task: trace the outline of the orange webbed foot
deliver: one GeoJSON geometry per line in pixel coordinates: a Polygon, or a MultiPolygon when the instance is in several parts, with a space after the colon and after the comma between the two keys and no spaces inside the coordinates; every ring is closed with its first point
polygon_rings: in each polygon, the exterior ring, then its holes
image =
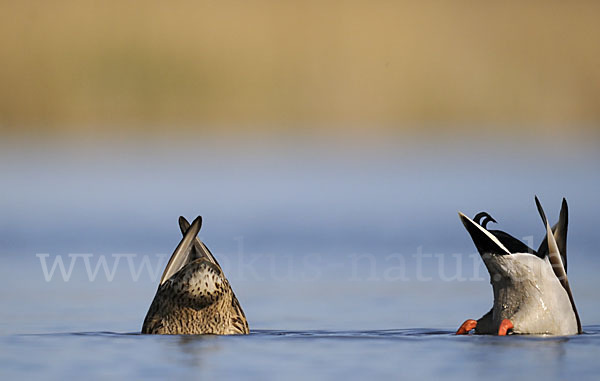
{"type": "Polygon", "coordinates": [[[467,334],[477,326],[477,321],[472,319],[468,319],[462,324],[458,330],[457,329],[456,335],[465,335],[467,334]]]}
{"type": "Polygon", "coordinates": [[[499,327],[498,331],[498,335],[500,336],[504,336],[506,335],[508,330],[514,328],[513,323],[508,319],[503,319],[499,327]]]}

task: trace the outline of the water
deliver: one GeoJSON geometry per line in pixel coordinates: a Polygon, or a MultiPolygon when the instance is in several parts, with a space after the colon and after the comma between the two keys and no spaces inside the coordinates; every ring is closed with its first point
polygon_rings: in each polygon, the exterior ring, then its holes
{"type": "Polygon", "coordinates": [[[570,379],[575,375],[592,378],[597,376],[600,366],[597,361],[600,326],[587,326],[583,335],[565,338],[533,337],[457,337],[449,331],[426,329],[377,330],[367,331],[331,331],[311,330],[295,331],[257,330],[247,337],[144,336],[136,333],[122,334],[107,332],[91,332],[56,334],[18,335],[2,338],[3,355],[2,365],[3,373],[9,377],[28,377],[42,374],[48,378],[64,379],[76,374],[92,375],[91,379],[112,377],[125,378],[177,378],[182,377],[205,378],[292,379],[320,378],[325,379],[363,379],[369,377],[399,378],[406,377],[461,379],[469,378],[504,379],[508,377],[555,379],[570,379]]]}
{"type": "Polygon", "coordinates": [[[561,147],[562,152],[542,143],[535,147],[447,141],[442,145],[393,141],[357,144],[333,142],[221,142],[217,141],[107,142],[95,146],[64,143],[5,142],[0,151],[0,173],[3,179],[0,201],[0,375],[4,378],[35,378],[61,379],[78,376],[94,379],[113,377],[174,378],[180,376],[266,379],[293,378],[325,379],[383,377],[504,378],[508,377],[593,378],[599,370],[600,338],[597,275],[600,263],[596,250],[600,154],[593,144],[561,147]],[[488,275],[456,213],[459,209],[471,216],[482,209],[491,213],[505,230],[537,246],[544,231],[532,200],[537,193],[552,221],[557,218],[561,197],[566,196],[570,205],[569,277],[586,334],[575,337],[457,337],[451,334],[466,318],[478,318],[489,309],[492,295],[488,275]],[[180,238],[176,220],[181,213],[190,219],[201,213],[205,220],[200,234],[222,265],[248,317],[252,332],[248,337],[166,337],[137,335],[165,263],[180,238]],[[50,271],[58,257],[64,262],[66,275],[57,267],[50,271]]]}

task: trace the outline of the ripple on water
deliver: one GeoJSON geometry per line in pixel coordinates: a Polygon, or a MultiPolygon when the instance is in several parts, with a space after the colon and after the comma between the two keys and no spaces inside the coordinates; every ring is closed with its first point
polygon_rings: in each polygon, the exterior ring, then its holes
{"type": "MultiPolygon", "coordinates": [[[[273,337],[296,338],[355,338],[357,339],[366,338],[441,338],[453,337],[462,338],[454,335],[455,330],[444,330],[429,328],[415,328],[413,329],[395,329],[373,330],[282,330],[259,329],[252,330],[249,336],[241,335],[226,336],[239,338],[250,337],[273,337]]],[[[91,331],[87,332],[73,332],[30,334],[20,334],[15,336],[63,337],[74,336],[107,337],[129,337],[133,336],[150,337],[159,337],[161,336],[143,335],[138,332],[130,332],[91,331]]],[[[584,327],[584,331],[582,335],[578,336],[570,336],[567,338],[600,336],[600,325],[590,325],[584,327]]],[[[511,337],[522,339],[545,339],[558,338],[557,336],[535,335],[514,335],[511,337]]],[[[469,335],[466,337],[486,337],[491,338],[495,336],[483,336],[469,335]]],[[[193,335],[171,335],[174,336],[195,336],[193,335]]]]}

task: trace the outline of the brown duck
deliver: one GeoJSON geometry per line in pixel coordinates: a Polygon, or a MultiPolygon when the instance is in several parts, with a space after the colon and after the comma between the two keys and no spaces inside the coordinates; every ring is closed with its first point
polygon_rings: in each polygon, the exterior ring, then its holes
{"type": "Polygon", "coordinates": [[[196,218],[191,225],[184,217],[179,217],[179,223],[183,237],[170,259],[162,275],[158,289],[143,323],[142,333],[147,334],[249,334],[249,328],[245,315],[233,291],[220,266],[210,251],[197,237],[202,221],[201,217],[196,218]]]}

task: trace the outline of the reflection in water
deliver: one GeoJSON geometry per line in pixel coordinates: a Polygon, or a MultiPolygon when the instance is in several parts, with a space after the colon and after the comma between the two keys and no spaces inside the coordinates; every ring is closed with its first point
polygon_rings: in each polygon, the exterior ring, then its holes
{"type": "Polygon", "coordinates": [[[566,352],[566,345],[571,339],[566,337],[556,338],[519,336],[514,335],[506,337],[486,337],[479,340],[474,340],[471,345],[467,347],[465,358],[469,359],[469,363],[474,369],[476,373],[482,377],[491,373],[509,373],[518,374],[523,366],[535,366],[537,376],[546,379],[555,379],[563,374],[563,363],[566,352]]]}
{"type": "Polygon", "coordinates": [[[201,368],[207,365],[207,359],[215,355],[221,350],[222,346],[216,336],[210,335],[176,335],[175,347],[171,341],[169,345],[172,351],[176,352],[172,359],[174,363],[180,363],[188,367],[192,367],[201,368]]]}
{"type": "Polygon", "coordinates": [[[514,378],[574,379],[598,371],[597,354],[600,350],[600,326],[585,326],[586,334],[569,337],[505,336],[456,336],[450,331],[422,329],[346,331],[334,330],[254,330],[250,335],[234,336],[178,336],[142,335],[135,333],[87,332],[52,334],[0,336],[0,367],[3,376],[27,375],[32,369],[43,372],[48,378],[59,378],[82,370],[126,378],[163,378],[202,377],[212,379],[220,377],[261,379],[270,378],[303,379],[324,377],[338,379],[374,377],[395,378],[401,377],[414,378],[419,377],[463,380],[476,377],[481,379],[514,378]]]}

